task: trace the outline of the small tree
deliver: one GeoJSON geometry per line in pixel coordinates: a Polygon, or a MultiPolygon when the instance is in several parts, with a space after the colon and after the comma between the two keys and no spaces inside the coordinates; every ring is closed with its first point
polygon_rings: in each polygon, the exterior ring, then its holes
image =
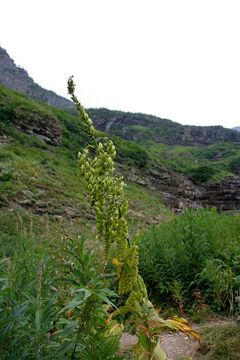
{"type": "Polygon", "coordinates": [[[105,258],[106,262],[112,261],[116,269],[116,274],[118,281],[118,290],[119,296],[124,296],[125,300],[125,305],[112,313],[109,319],[120,314],[130,313],[134,316],[136,331],[139,340],[135,350],[135,359],[162,359],[166,358],[159,344],[159,336],[165,327],[172,329],[183,331],[199,339],[198,335],[192,330],[184,319],[173,318],[166,321],[159,317],[158,313],[148,299],[146,287],[138,271],[138,236],[132,241],[129,239],[128,232],[127,214],[128,206],[124,191],[125,185],[123,177],[117,175],[114,160],[116,156],[116,150],[112,141],[108,137],[102,138],[97,137],[96,131],[89,117],[75,95],[75,85],[73,81],[73,76],[68,79],[68,91],[79,113],[81,123],[85,132],[89,137],[89,145],[79,153],[79,159],[80,173],[84,180],[86,189],[90,199],[91,205],[95,211],[96,223],[96,237],[104,243],[105,258]],[[112,259],[109,258],[110,249],[115,252],[112,259]]]}

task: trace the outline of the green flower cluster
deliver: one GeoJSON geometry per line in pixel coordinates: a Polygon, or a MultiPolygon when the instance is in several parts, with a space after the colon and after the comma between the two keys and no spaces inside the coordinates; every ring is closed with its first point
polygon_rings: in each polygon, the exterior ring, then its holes
{"type": "Polygon", "coordinates": [[[116,156],[116,150],[112,141],[107,138],[95,138],[96,132],[91,121],[80,103],[74,94],[75,87],[72,76],[68,82],[68,90],[76,107],[79,112],[80,118],[88,135],[92,138],[93,144],[86,147],[79,155],[80,174],[84,180],[86,188],[90,198],[91,204],[95,211],[96,221],[96,238],[104,242],[105,258],[108,259],[109,255],[109,250],[112,244],[115,244],[116,253],[116,257],[119,264],[117,272],[119,281],[119,295],[130,294],[138,278],[138,247],[136,243],[131,244],[128,237],[128,224],[126,219],[128,207],[128,203],[125,197],[125,184],[122,177],[116,175],[116,172],[114,160],[116,156]]]}
{"type": "Polygon", "coordinates": [[[118,279],[118,289],[119,295],[127,295],[127,300],[123,306],[111,313],[109,320],[111,320],[115,315],[131,313],[135,318],[136,325],[139,323],[137,331],[138,343],[135,349],[135,359],[167,359],[159,344],[159,335],[164,328],[169,328],[182,331],[191,334],[197,338],[198,335],[188,325],[184,319],[172,319],[165,321],[159,317],[157,312],[151,303],[148,299],[146,287],[143,280],[138,272],[138,254],[137,237],[133,243],[130,243],[128,236],[128,226],[126,218],[128,206],[128,202],[125,198],[124,189],[125,185],[122,177],[116,176],[114,160],[116,156],[116,151],[112,141],[107,138],[101,139],[95,139],[95,130],[91,121],[78,100],[74,94],[75,85],[72,76],[68,82],[68,90],[79,112],[81,120],[87,133],[93,141],[94,145],[88,146],[79,154],[79,160],[80,172],[84,180],[96,217],[96,230],[98,239],[104,241],[105,257],[108,261],[110,248],[114,243],[116,251],[116,256],[112,259],[112,263],[116,266],[116,271],[118,279]]]}
{"type": "Polygon", "coordinates": [[[68,81],[68,92],[71,96],[72,100],[74,103],[78,111],[83,125],[86,131],[90,136],[94,137],[95,135],[95,129],[93,125],[92,126],[92,122],[87,113],[85,112],[83,107],[75,95],[75,85],[73,80],[73,76],[71,76],[68,81]]]}
{"type": "Polygon", "coordinates": [[[128,204],[124,197],[124,187],[125,185],[122,178],[115,175],[114,159],[116,155],[115,148],[111,140],[103,139],[102,143],[96,140],[95,146],[85,148],[79,156],[80,173],[85,182],[85,185],[90,198],[91,204],[95,210],[96,218],[96,224],[97,238],[105,243],[105,255],[107,258],[111,244],[115,242],[120,253],[125,252],[122,247],[123,243],[126,243],[128,231],[128,226],[125,217],[127,212],[128,204]]]}

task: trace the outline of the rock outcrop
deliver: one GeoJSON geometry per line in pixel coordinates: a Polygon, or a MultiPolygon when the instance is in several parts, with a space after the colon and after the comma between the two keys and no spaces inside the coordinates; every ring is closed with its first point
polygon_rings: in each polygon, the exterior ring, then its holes
{"type": "Polygon", "coordinates": [[[136,169],[131,169],[131,171],[121,166],[121,171],[123,171],[126,179],[130,182],[146,187],[150,190],[158,193],[162,199],[166,206],[170,207],[174,212],[180,212],[186,208],[190,207],[195,209],[203,207],[215,207],[220,210],[227,211],[235,210],[240,211],[240,177],[229,177],[220,182],[217,182],[206,185],[197,185],[195,184],[185,176],[170,170],[164,167],[157,167],[146,172],[145,173],[136,169]]]}
{"type": "Polygon", "coordinates": [[[240,177],[229,177],[220,182],[213,183],[208,185],[198,193],[197,200],[205,207],[216,207],[221,210],[227,211],[236,210],[240,211],[240,177]]]}
{"type": "Polygon", "coordinates": [[[0,83],[14,90],[20,91],[35,100],[41,101],[59,108],[67,110],[74,112],[75,108],[73,104],[70,100],[64,98],[58,95],[52,91],[47,90],[36,84],[32,78],[28,75],[27,71],[22,68],[17,66],[4,49],[0,47],[0,83]]]}
{"type": "Polygon", "coordinates": [[[106,131],[119,136],[127,140],[139,141],[140,140],[148,140],[160,143],[171,145],[200,146],[213,144],[222,141],[226,141],[238,144],[240,143],[240,134],[232,129],[223,128],[222,126],[194,126],[182,125],[167,119],[164,119],[150,115],[142,114],[126,113],[118,111],[113,111],[106,109],[87,109],[95,125],[99,130],[106,131]]]}
{"type": "Polygon", "coordinates": [[[47,143],[53,145],[61,145],[62,141],[61,139],[62,129],[57,118],[53,112],[45,110],[37,106],[32,106],[32,101],[27,99],[23,95],[19,94],[13,96],[9,95],[9,91],[4,86],[0,86],[0,136],[5,136],[9,133],[5,130],[11,126],[20,131],[30,135],[33,135],[47,143]]]}
{"type": "MultiPolygon", "coordinates": [[[[95,126],[100,130],[106,131],[124,138],[124,139],[136,141],[141,140],[150,140],[159,143],[163,143],[171,145],[189,145],[193,146],[214,144],[219,141],[227,141],[235,143],[240,143],[240,134],[236,131],[218,126],[210,126],[206,127],[196,126],[184,126],[170,120],[144,114],[133,113],[129,113],[118,111],[113,111],[106,109],[87,109],[93,120],[95,126]]],[[[57,107],[71,112],[75,112],[75,107],[71,101],[62,97],[51,91],[47,90],[36,84],[32,78],[28,75],[27,71],[17,66],[4,49],[0,47],[0,83],[12,89],[17,90],[25,94],[31,98],[57,107]]]]}
{"type": "Polygon", "coordinates": [[[13,124],[15,128],[26,133],[26,134],[33,135],[42,140],[48,144],[53,145],[61,145],[61,138],[62,130],[57,119],[51,114],[43,114],[37,111],[25,109],[26,108],[20,106],[15,108],[13,120],[13,124]]]}

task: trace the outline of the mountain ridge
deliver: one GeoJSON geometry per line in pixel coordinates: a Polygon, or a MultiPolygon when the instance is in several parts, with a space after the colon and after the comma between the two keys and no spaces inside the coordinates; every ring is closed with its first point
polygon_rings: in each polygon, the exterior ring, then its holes
{"type": "Polygon", "coordinates": [[[57,107],[61,109],[73,111],[75,110],[73,103],[69,100],[61,96],[50,90],[46,90],[39,85],[31,78],[26,70],[20,67],[15,64],[13,59],[11,59],[6,50],[0,47],[0,83],[14,90],[20,91],[20,92],[25,94],[34,100],[38,100],[57,107]]]}
{"type": "MultiPolygon", "coordinates": [[[[149,191],[149,196],[160,198],[165,205],[176,211],[181,211],[187,207],[215,206],[220,209],[225,210],[240,209],[240,190],[239,186],[240,166],[240,145],[221,142],[216,144],[201,147],[183,146],[173,146],[155,143],[150,141],[139,143],[122,139],[114,135],[108,134],[116,146],[117,152],[117,167],[127,180],[129,184],[134,184],[139,187],[139,197],[141,192],[149,191]]],[[[29,185],[25,188],[26,181],[33,188],[33,192],[38,192],[46,178],[61,170],[61,166],[54,162],[49,167],[48,160],[41,160],[46,157],[46,153],[54,153],[62,158],[59,164],[68,162],[71,158],[71,163],[75,162],[77,154],[89,141],[85,137],[78,117],[46,104],[36,102],[16,91],[0,86],[0,149],[9,152],[5,157],[2,153],[0,159],[0,184],[2,188],[3,203],[1,206],[1,190],[0,194],[0,207],[6,204],[5,198],[9,197],[10,202],[20,197],[20,204],[38,212],[46,211],[40,199],[35,210],[35,204],[25,203],[26,199],[20,194],[18,182],[20,170],[20,178],[27,176],[29,164],[27,159],[23,170],[21,163],[23,161],[22,150],[25,146],[25,157],[31,159],[31,153],[35,153],[37,158],[34,162],[35,171],[30,176],[29,180],[23,179],[24,194],[28,194],[29,185]],[[38,189],[35,188],[35,179],[38,169],[42,168],[42,177],[38,181],[38,189]],[[11,185],[17,191],[12,197],[11,185]],[[18,163],[21,170],[15,169],[18,163]],[[15,159],[13,163],[11,157],[15,159]]],[[[55,187],[59,180],[55,178],[48,185],[50,193],[55,187]]],[[[106,133],[98,132],[98,137],[105,137],[106,133]]],[[[47,211],[59,211],[57,206],[55,210],[50,207],[47,211]]],[[[72,208],[66,212],[75,213],[72,208]]],[[[66,203],[58,205],[64,208],[66,203]]],[[[72,171],[76,171],[74,163],[72,171]]],[[[75,184],[77,179],[73,178],[75,184]]]]}
{"type": "Polygon", "coordinates": [[[169,119],[165,119],[150,115],[138,113],[130,113],[118,111],[114,111],[103,108],[98,109],[89,109],[87,110],[97,128],[102,131],[106,131],[123,138],[127,140],[140,141],[153,141],[157,143],[162,143],[170,145],[184,145],[188,146],[207,145],[213,144],[220,141],[227,141],[238,144],[240,143],[240,136],[236,131],[219,126],[196,126],[182,125],[169,119]]]}
{"type": "MultiPolygon", "coordinates": [[[[111,110],[103,108],[97,109],[89,109],[87,110],[93,121],[97,129],[119,136],[127,140],[136,141],[152,141],[172,145],[186,145],[193,146],[214,144],[219,141],[227,141],[240,144],[240,134],[236,131],[218,126],[208,126],[206,127],[182,125],[167,119],[163,119],[152,115],[111,110]]],[[[11,59],[6,50],[0,47],[0,83],[14,90],[20,91],[34,100],[41,101],[67,111],[74,114],[75,110],[73,103],[69,100],[64,98],[49,90],[47,90],[36,84],[32,78],[28,75],[27,71],[15,65],[14,60],[11,59]]]]}

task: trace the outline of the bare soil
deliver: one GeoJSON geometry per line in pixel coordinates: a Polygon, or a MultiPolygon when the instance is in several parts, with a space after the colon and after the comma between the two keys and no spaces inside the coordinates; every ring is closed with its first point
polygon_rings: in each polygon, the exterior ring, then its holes
{"type": "MultiPolygon", "coordinates": [[[[166,332],[161,335],[160,340],[162,347],[168,356],[168,360],[182,360],[184,359],[193,360],[197,359],[197,355],[199,347],[199,343],[192,338],[182,333],[170,332],[166,332]]],[[[122,336],[120,343],[120,353],[122,354],[131,350],[136,345],[137,341],[137,336],[125,333],[122,336]]],[[[207,321],[200,325],[196,324],[192,324],[192,327],[196,330],[200,332],[202,328],[209,326],[223,325],[224,324],[230,323],[234,320],[230,319],[225,319],[223,320],[215,319],[213,320],[207,321]]]]}

